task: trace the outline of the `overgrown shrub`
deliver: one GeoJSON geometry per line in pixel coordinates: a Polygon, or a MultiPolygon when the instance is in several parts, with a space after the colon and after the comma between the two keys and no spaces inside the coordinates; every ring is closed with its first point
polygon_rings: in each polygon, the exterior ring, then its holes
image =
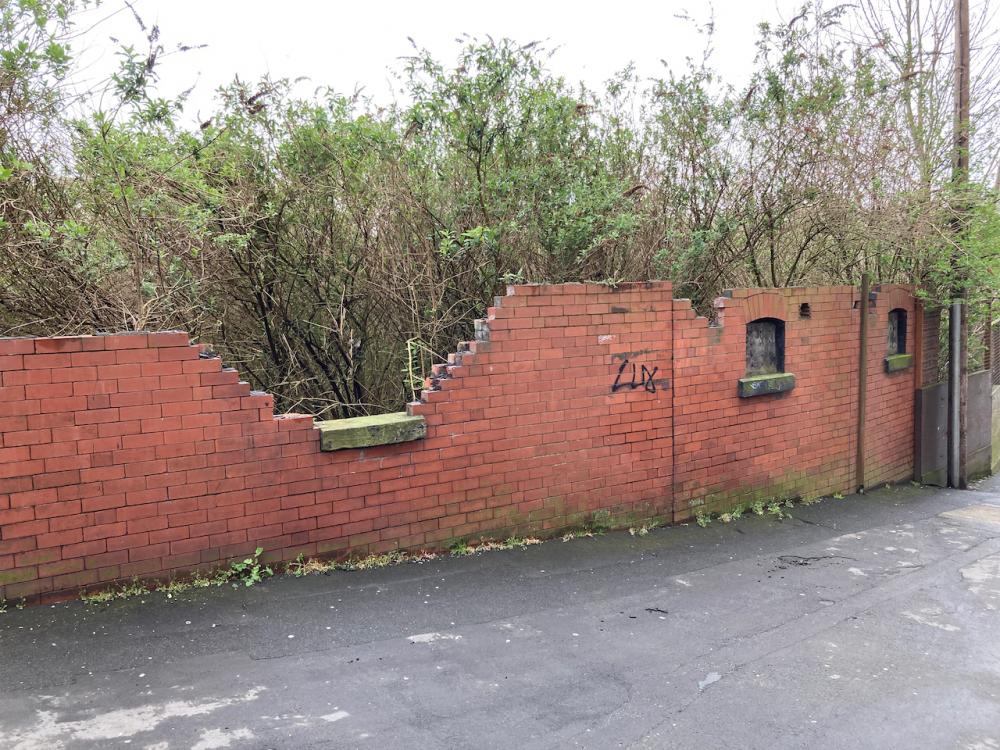
{"type": "MultiPolygon", "coordinates": [[[[85,117],[69,117],[62,83],[73,62],[67,44],[74,2],[19,0],[0,10],[0,329],[9,334],[42,334],[131,329],[182,329],[207,342],[286,408],[339,417],[401,407],[432,364],[472,333],[472,325],[510,281],[675,279],[679,292],[704,305],[726,286],[854,283],[864,268],[883,281],[917,282],[944,296],[957,261],[978,302],[996,292],[1000,241],[994,196],[984,189],[956,196],[947,189],[945,121],[940,69],[915,81],[906,69],[932,53],[917,45],[903,58],[862,40],[846,5],[817,17],[805,11],[788,24],[762,27],[750,85],[736,92],[717,79],[706,59],[654,82],[640,81],[628,67],[598,92],[571,85],[547,71],[548,54],[540,45],[468,40],[451,67],[416,48],[400,70],[404,104],[389,107],[332,93],[295,99],[286,81],[234,82],[219,93],[218,110],[197,129],[184,126],[183,99],[157,96],[156,77],[162,46],[154,27],[146,53],[123,49],[121,70],[85,117]],[[957,214],[970,217],[956,233],[957,214]]],[[[991,138],[992,102],[978,107],[983,140],[991,138]]],[[[976,152],[996,155],[995,138],[976,152]]]]}

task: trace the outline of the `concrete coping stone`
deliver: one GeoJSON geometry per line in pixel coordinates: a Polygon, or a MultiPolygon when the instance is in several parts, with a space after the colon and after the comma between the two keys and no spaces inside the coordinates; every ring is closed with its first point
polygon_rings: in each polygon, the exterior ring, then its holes
{"type": "Polygon", "coordinates": [[[795,377],[794,373],[781,372],[750,376],[738,379],[738,394],[740,398],[746,398],[781,393],[793,390],[795,383],[795,377]]]}
{"type": "Polygon", "coordinates": [[[321,434],[320,445],[322,451],[333,451],[352,448],[360,448],[399,443],[420,439],[426,436],[427,429],[425,417],[417,415],[410,415],[406,411],[384,414],[322,421],[315,423],[321,434]]]}
{"type": "Polygon", "coordinates": [[[890,373],[898,372],[910,368],[913,364],[913,355],[908,353],[888,355],[884,360],[885,372],[890,373]]]}

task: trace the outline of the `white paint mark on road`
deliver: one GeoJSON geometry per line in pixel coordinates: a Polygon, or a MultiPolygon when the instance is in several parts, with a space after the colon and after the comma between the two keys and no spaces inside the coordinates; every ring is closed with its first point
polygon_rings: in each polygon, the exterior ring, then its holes
{"type": "Polygon", "coordinates": [[[151,731],[164,721],[177,718],[188,718],[206,715],[227,707],[256,700],[266,688],[259,686],[237,696],[202,702],[173,701],[105,712],[86,719],[71,721],[63,720],[55,711],[36,711],[34,726],[21,730],[0,730],[0,746],[12,750],[60,750],[73,741],[92,741],[131,738],[141,733],[151,731]]]}
{"type": "Polygon", "coordinates": [[[1000,740],[989,737],[986,737],[982,739],[973,741],[965,745],[965,750],[996,750],[1000,749],[1000,740]]]}
{"type": "Polygon", "coordinates": [[[320,718],[325,721],[332,723],[349,717],[351,715],[346,711],[340,710],[333,713],[321,716],[320,718]]]}
{"type": "Polygon", "coordinates": [[[936,608],[921,610],[921,613],[915,613],[908,611],[900,613],[905,617],[923,625],[939,629],[948,632],[955,632],[962,629],[957,626],[947,623],[940,622],[932,618],[941,614],[941,610],[936,608]]]}
{"type": "Polygon", "coordinates": [[[192,748],[192,750],[216,750],[231,747],[233,740],[246,740],[253,739],[255,735],[247,728],[242,728],[230,731],[222,729],[215,729],[207,730],[201,733],[199,740],[192,748]]]}
{"type": "Polygon", "coordinates": [[[444,640],[458,641],[462,639],[462,635],[447,633],[431,632],[429,633],[418,634],[409,636],[408,639],[411,643],[431,643],[444,640]]]}
{"type": "Polygon", "coordinates": [[[700,691],[717,682],[723,678],[718,672],[709,672],[703,680],[699,681],[698,686],[700,691]]]}

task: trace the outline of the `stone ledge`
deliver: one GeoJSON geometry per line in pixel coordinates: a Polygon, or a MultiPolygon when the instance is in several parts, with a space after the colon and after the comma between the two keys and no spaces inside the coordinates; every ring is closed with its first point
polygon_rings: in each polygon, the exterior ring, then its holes
{"type": "Polygon", "coordinates": [[[761,375],[749,376],[738,379],[738,394],[740,398],[745,398],[786,392],[792,390],[795,384],[795,375],[791,373],[772,373],[761,375]]]}
{"type": "Polygon", "coordinates": [[[885,373],[891,373],[898,372],[910,368],[913,363],[913,354],[903,353],[905,354],[898,354],[885,357],[884,361],[885,373]]]}
{"type": "Polygon", "coordinates": [[[352,448],[360,448],[399,443],[425,438],[427,430],[426,421],[423,416],[412,416],[404,412],[386,414],[322,421],[315,425],[321,432],[320,446],[322,451],[333,451],[352,448]]]}

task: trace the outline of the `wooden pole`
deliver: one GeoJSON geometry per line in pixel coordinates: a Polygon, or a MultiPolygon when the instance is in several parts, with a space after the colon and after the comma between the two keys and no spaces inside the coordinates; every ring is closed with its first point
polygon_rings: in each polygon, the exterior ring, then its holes
{"type": "Polygon", "coordinates": [[[863,494],[865,486],[865,432],[867,388],[868,338],[869,316],[870,276],[866,271],[862,276],[859,306],[860,312],[859,337],[858,392],[858,402],[856,445],[856,480],[855,484],[858,492],[863,494]]]}
{"type": "MultiPolygon", "coordinates": [[[[994,319],[993,318],[993,308],[995,300],[991,298],[986,304],[986,323],[983,337],[984,355],[984,360],[983,364],[985,370],[992,372],[996,363],[1000,357],[1000,352],[995,351],[992,333],[994,319]]],[[[996,384],[994,380],[991,375],[991,383],[996,384]]]]}
{"type": "Polygon", "coordinates": [[[925,358],[926,354],[924,342],[925,332],[925,306],[922,300],[916,299],[914,306],[914,322],[913,331],[914,347],[913,351],[914,357],[914,432],[913,439],[914,459],[913,463],[914,479],[919,482],[924,474],[922,456],[922,403],[921,390],[924,385],[925,358]]]}
{"type": "MultiPolygon", "coordinates": [[[[966,282],[960,269],[956,249],[956,257],[952,264],[952,304],[949,317],[950,333],[949,355],[951,362],[949,368],[949,486],[967,488],[966,458],[968,355],[968,319],[966,282]]],[[[955,0],[956,43],[954,73],[954,143],[952,179],[956,194],[955,241],[960,242],[965,228],[966,198],[964,194],[969,177],[970,115],[970,72],[969,7],[968,0],[955,0]]]]}
{"type": "Polygon", "coordinates": [[[924,359],[926,355],[924,343],[925,331],[925,306],[922,300],[916,299],[914,306],[914,320],[913,331],[914,347],[913,351],[914,357],[914,386],[916,391],[924,386],[924,374],[925,366],[924,359]]]}

